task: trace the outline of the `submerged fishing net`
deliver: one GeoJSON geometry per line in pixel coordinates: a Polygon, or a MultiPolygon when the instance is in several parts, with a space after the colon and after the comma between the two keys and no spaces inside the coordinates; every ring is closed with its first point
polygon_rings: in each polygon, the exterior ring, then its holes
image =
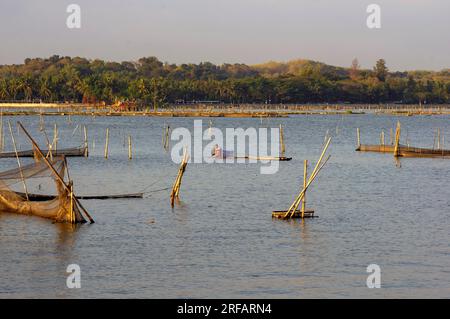
{"type": "MultiPolygon", "coordinates": [[[[27,215],[33,215],[51,219],[57,222],[80,223],[86,222],[74,197],[71,184],[69,184],[69,189],[63,185],[45,161],[41,159],[34,162],[34,163],[0,173],[0,212],[5,212],[22,214],[27,215]],[[22,185],[32,184],[33,179],[44,179],[51,181],[55,184],[57,193],[53,199],[49,200],[35,200],[32,198],[27,199],[27,193],[15,191],[14,187],[22,185]]],[[[64,156],[58,156],[49,161],[62,178],[64,177],[67,168],[64,156]]]]}

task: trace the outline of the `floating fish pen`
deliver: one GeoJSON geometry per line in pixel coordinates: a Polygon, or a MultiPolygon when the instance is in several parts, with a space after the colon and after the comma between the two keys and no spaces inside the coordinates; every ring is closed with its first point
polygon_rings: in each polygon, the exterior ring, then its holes
{"type": "Polygon", "coordinates": [[[400,144],[400,138],[401,126],[398,122],[395,134],[395,142],[390,145],[384,145],[384,137],[379,145],[368,145],[360,144],[360,132],[357,128],[357,137],[358,145],[355,151],[365,152],[392,153],[396,157],[439,158],[450,157],[450,150],[441,149],[440,132],[438,133],[439,137],[438,147],[430,149],[431,148],[426,148],[412,147],[408,145],[400,144]]]}
{"type": "MultiPolygon", "coordinates": [[[[82,223],[86,223],[88,219],[92,224],[94,221],[74,193],[73,183],[69,175],[67,161],[65,156],[46,157],[34,140],[19,121],[19,126],[30,140],[38,156],[33,163],[23,166],[21,165],[19,157],[16,155],[18,163],[18,168],[13,169],[0,173],[0,212],[37,216],[50,219],[56,222],[69,223],[73,224],[82,223]],[[54,182],[58,194],[53,199],[41,200],[34,200],[29,197],[27,182],[35,178],[44,178],[54,182]],[[24,190],[24,196],[17,193],[11,186],[22,182],[24,190]],[[68,181],[64,180],[67,175],[68,181]]],[[[15,150],[16,150],[15,141],[10,125],[10,130],[15,150]]]]}
{"type": "MultiPolygon", "coordinates": [[[[60,156],[62,155],[66,157],[83,157],[87,156],[88,152],[87,146],[82,146],[84,147],[68,148],[55,150],[51,150],[51,155],[54,156],[60,156]]],[[[16,156],[21,157],[36,157],[37,154],[35,150],[22,150],[24,151],[10,152],[0,152],[0,158],[15,158],[16,156]]],[[[49,150],[41,150],[45,154],[49,154],[50,152],[49,150]]]]}
{"type": "Polygon", "coordinates": [[[331,136],[327,140],[321,155],[312,173],[308,179],[308,172],[307,174],[308,161],[305,160],[304,165],[304,173],[303,186],[301,191],[289,208],[286,210],[278,210],[272,211],[272,218],[283,219],[297,219],[312,218],[316,217],[314,210],[306,210],[306,192],[319,173],[323,168],[330,158],[332,156],[328,156],[324,161],[324,157],[329,146],[331,141],[331,136]],[[301,208],[299,209],[300,204],[301,204],[301,208]]]}

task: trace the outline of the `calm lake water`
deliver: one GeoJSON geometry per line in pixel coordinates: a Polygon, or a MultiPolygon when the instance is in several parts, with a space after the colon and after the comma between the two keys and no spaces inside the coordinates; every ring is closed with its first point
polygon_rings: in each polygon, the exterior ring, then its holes
{"type": "MultiPolygon", "coordinates": [[[[169,196],[178,168],[161,146],[164,123],[193,130],[194,118],[74,117],[45,117],[47,131],[51,134],[54,123],[58,123],[60,133],[59,148],[82,145],[81,125],[88,125],[90,158],[69,158],[69,167],[78,195],[147,192],[144,199],[102,200],[82,201],[97,223],[74,228],[35,217],[0,213],[0,298],[101,298],[287,298],[354,297],[371,298],[450,297],[450,159],[402,159],[399,168],[391,154],[355,153],[356,128],[360,126],[362,143],[376,144],[384,128],[387,140],[398,119],[402,121],[402,137],[415,146],[432,147],[436,128],[440,128],[450,149],[450,116],[403,117],[368,115],[311,115],[277,119],[212,119],[214,127],[272,127],[285,126],[286,152],[294,160],[280,163],[278,174],[260,175],[260,164],[188,164],[180,194],[181,203],[171,210],[169,196]],[[327,129],[333,138],[330,150],[332,158],[308,192],[308,205],[321,217],[303,222],[272,220],[271,210],[288,209],[303,181],[303,159],[309,159],[311,169],[319,157],[327,129]],[[81,289],[66,289],[66,266],[77,263],[81,268],[81,289]],[[366,266],[377,263],[381,268],[381,289],[368,289],[366,266]],[[134,158],[129,162],[124,141],[128,134],[133,136],[134,158]],[[110,158],[104,160],[105,127],[110,127],[110,158]]],[[[44,139],[38,129],[39,117],[3,117],[15,123],[19,119],[43,145],[44,139]]],[[[0,171],[16,167],[16,159],[0,159],[0,171]]],[[[22,150],[31,148],[21,133],[17,138],[22,150]]],[[[210,119],[203,119],[204,129],[208,127],[210,119]]],[[[6,149],[12,150],[8,133],[6,149]]]]}

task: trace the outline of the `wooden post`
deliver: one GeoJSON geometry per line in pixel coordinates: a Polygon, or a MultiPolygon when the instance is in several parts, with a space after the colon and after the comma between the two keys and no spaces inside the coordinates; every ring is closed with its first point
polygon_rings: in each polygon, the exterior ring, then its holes
{"type": "Polygon", "coordinates": [[[285,152],[284,135],[283,128],[281,124],[280,125],[280,151],[281,157],[285,157],[285,152]]]}
{"type": "Polygon", "coordinates": [[[29,198],[26,184],[21,167],[21,164],[20,159],[18,155],[15,139],[13,134],[11,125],[10,121],[8,121],[9,129],[11,136],[11,137],[13,144],[14,150],[15,152],[18,165],[20,174],[24,188],[25,193],[27,201],[29,200],[29,198]]]}
{"type": "Polygon", "coordinates": [[[3,152],[4,148],[4,139],[3,134],[4,136],[3,121],[3,110],[1,110],[0,117],[0,152],[3,152]]]}
{"type": "Polygon", "coordinates": [[[380,144],[384,146],[385,144],[385,140],[384,129],[381,133],[380,138],[380,144]]]}
{"type": "Polygon", "coordinates": [[[399,157],[400,153],[400,141],[401,125],[399,121],[397,124],[397,125],[395,137],[395,144],[394,153],[394,157],[399,157]]]}
{"type": "Polygon", "coordinates": [[[358,149],[361,145],[360,138],[360,130],[361,129],[357,128],[357,143],[358,149]]]}
{"type": "Polygon", "coordinates": [[[85,149],[84,152],[85,150],[84,156],[87,157],[88,157],[89,152],[88,149],[89,149],[87,128],[88,127],[84,126],[84,145],[85,149]]]}
{"type": "MultiPolygon", "coordinates": [[[[303,220],[306,209],[306,189],[303,196],[302,203],[301,217],[303,220]]],[[[305,189],[307,184],[307,172],[308,162],[306,159],[304,162],[304,178],[303,189],[305,189]]]]}
{"type": "Polygon", "coordinates": [[[58,130],[57,125],[55,122],[54,127],[54,140],[53,138],[54,150],[56,156],[57,154],[57,150],[58,130]]]}
{"type": "Polygon", "coordinates": [[[128,157],[130,161],[132,158],[132,139],[130,134],[128,137],[128,157]]]}
{"type": "Polygon", "coordinates": [[[391,127],[390,132],[390,145],[393,145],[394,141],[393,136],[393,130],[391,127]]]}
{"type": "Polygon", "coordinates": [[[189,156],[188,156],[186,148],[184,150],[183,158],[175,181],[171,192],[171,207],[174,207],[174,202],[175,198],[178,198],[182,179],[184,173],[188,162],[189,156]]]}
{"type": "Polygon", "coordinates": [[[106,128],[106,138],[105,145],[104,156],[107,160],[108,157],[109,145],[109,128],[106,128]]]}
{"type": "Polygon", "coordinates": [[[437,149],[440,150],[441,148],[441,137],[440,128],[438,128],[437,131],[437,149]]]}

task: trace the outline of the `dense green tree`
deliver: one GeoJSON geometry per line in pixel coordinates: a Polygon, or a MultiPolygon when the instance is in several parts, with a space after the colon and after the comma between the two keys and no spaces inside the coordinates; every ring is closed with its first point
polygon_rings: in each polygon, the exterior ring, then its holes
{"type": "Polygon", "coordinates": [[[360,69],[356,59],[350,68],[340,68],[313,61],[297,60],[284,63],[273,62],[252,66],[241,64],[230,64],[216,65],[209,62],[178,65],[160,62],[156,57],[141,58],[136,62],[123,62],[119,63],[99,60],[90,60],[79,57],[63,57],[55,55],[46,59],[38,58],[25,60],[23,64],[13,65],[0,65],[0,100],[36,100],[60,102],[70,101],[88,103],[103,103],[110,104],[124,100],[133,101],[144,108],[150,107],[156,110],[170,103],[179,103],[197,101],[219,101],[225,103],[322,103],[326,102],[377,103],[395,102],[412,103],[449,103],[450,89],[450,70],[443,70],[439,72],[425,71],[389,72],[383,59],[379,60],[373,70],[360,69]]]}
{"type": "Polygon", "coordinates": [[[375,76],[381,81],[385,81],[387,76],[389,72],[388,67],[387,69],[386,63],[384,59],[379,59],[376,63],[376,64],[374,68],[375,76]]]}

